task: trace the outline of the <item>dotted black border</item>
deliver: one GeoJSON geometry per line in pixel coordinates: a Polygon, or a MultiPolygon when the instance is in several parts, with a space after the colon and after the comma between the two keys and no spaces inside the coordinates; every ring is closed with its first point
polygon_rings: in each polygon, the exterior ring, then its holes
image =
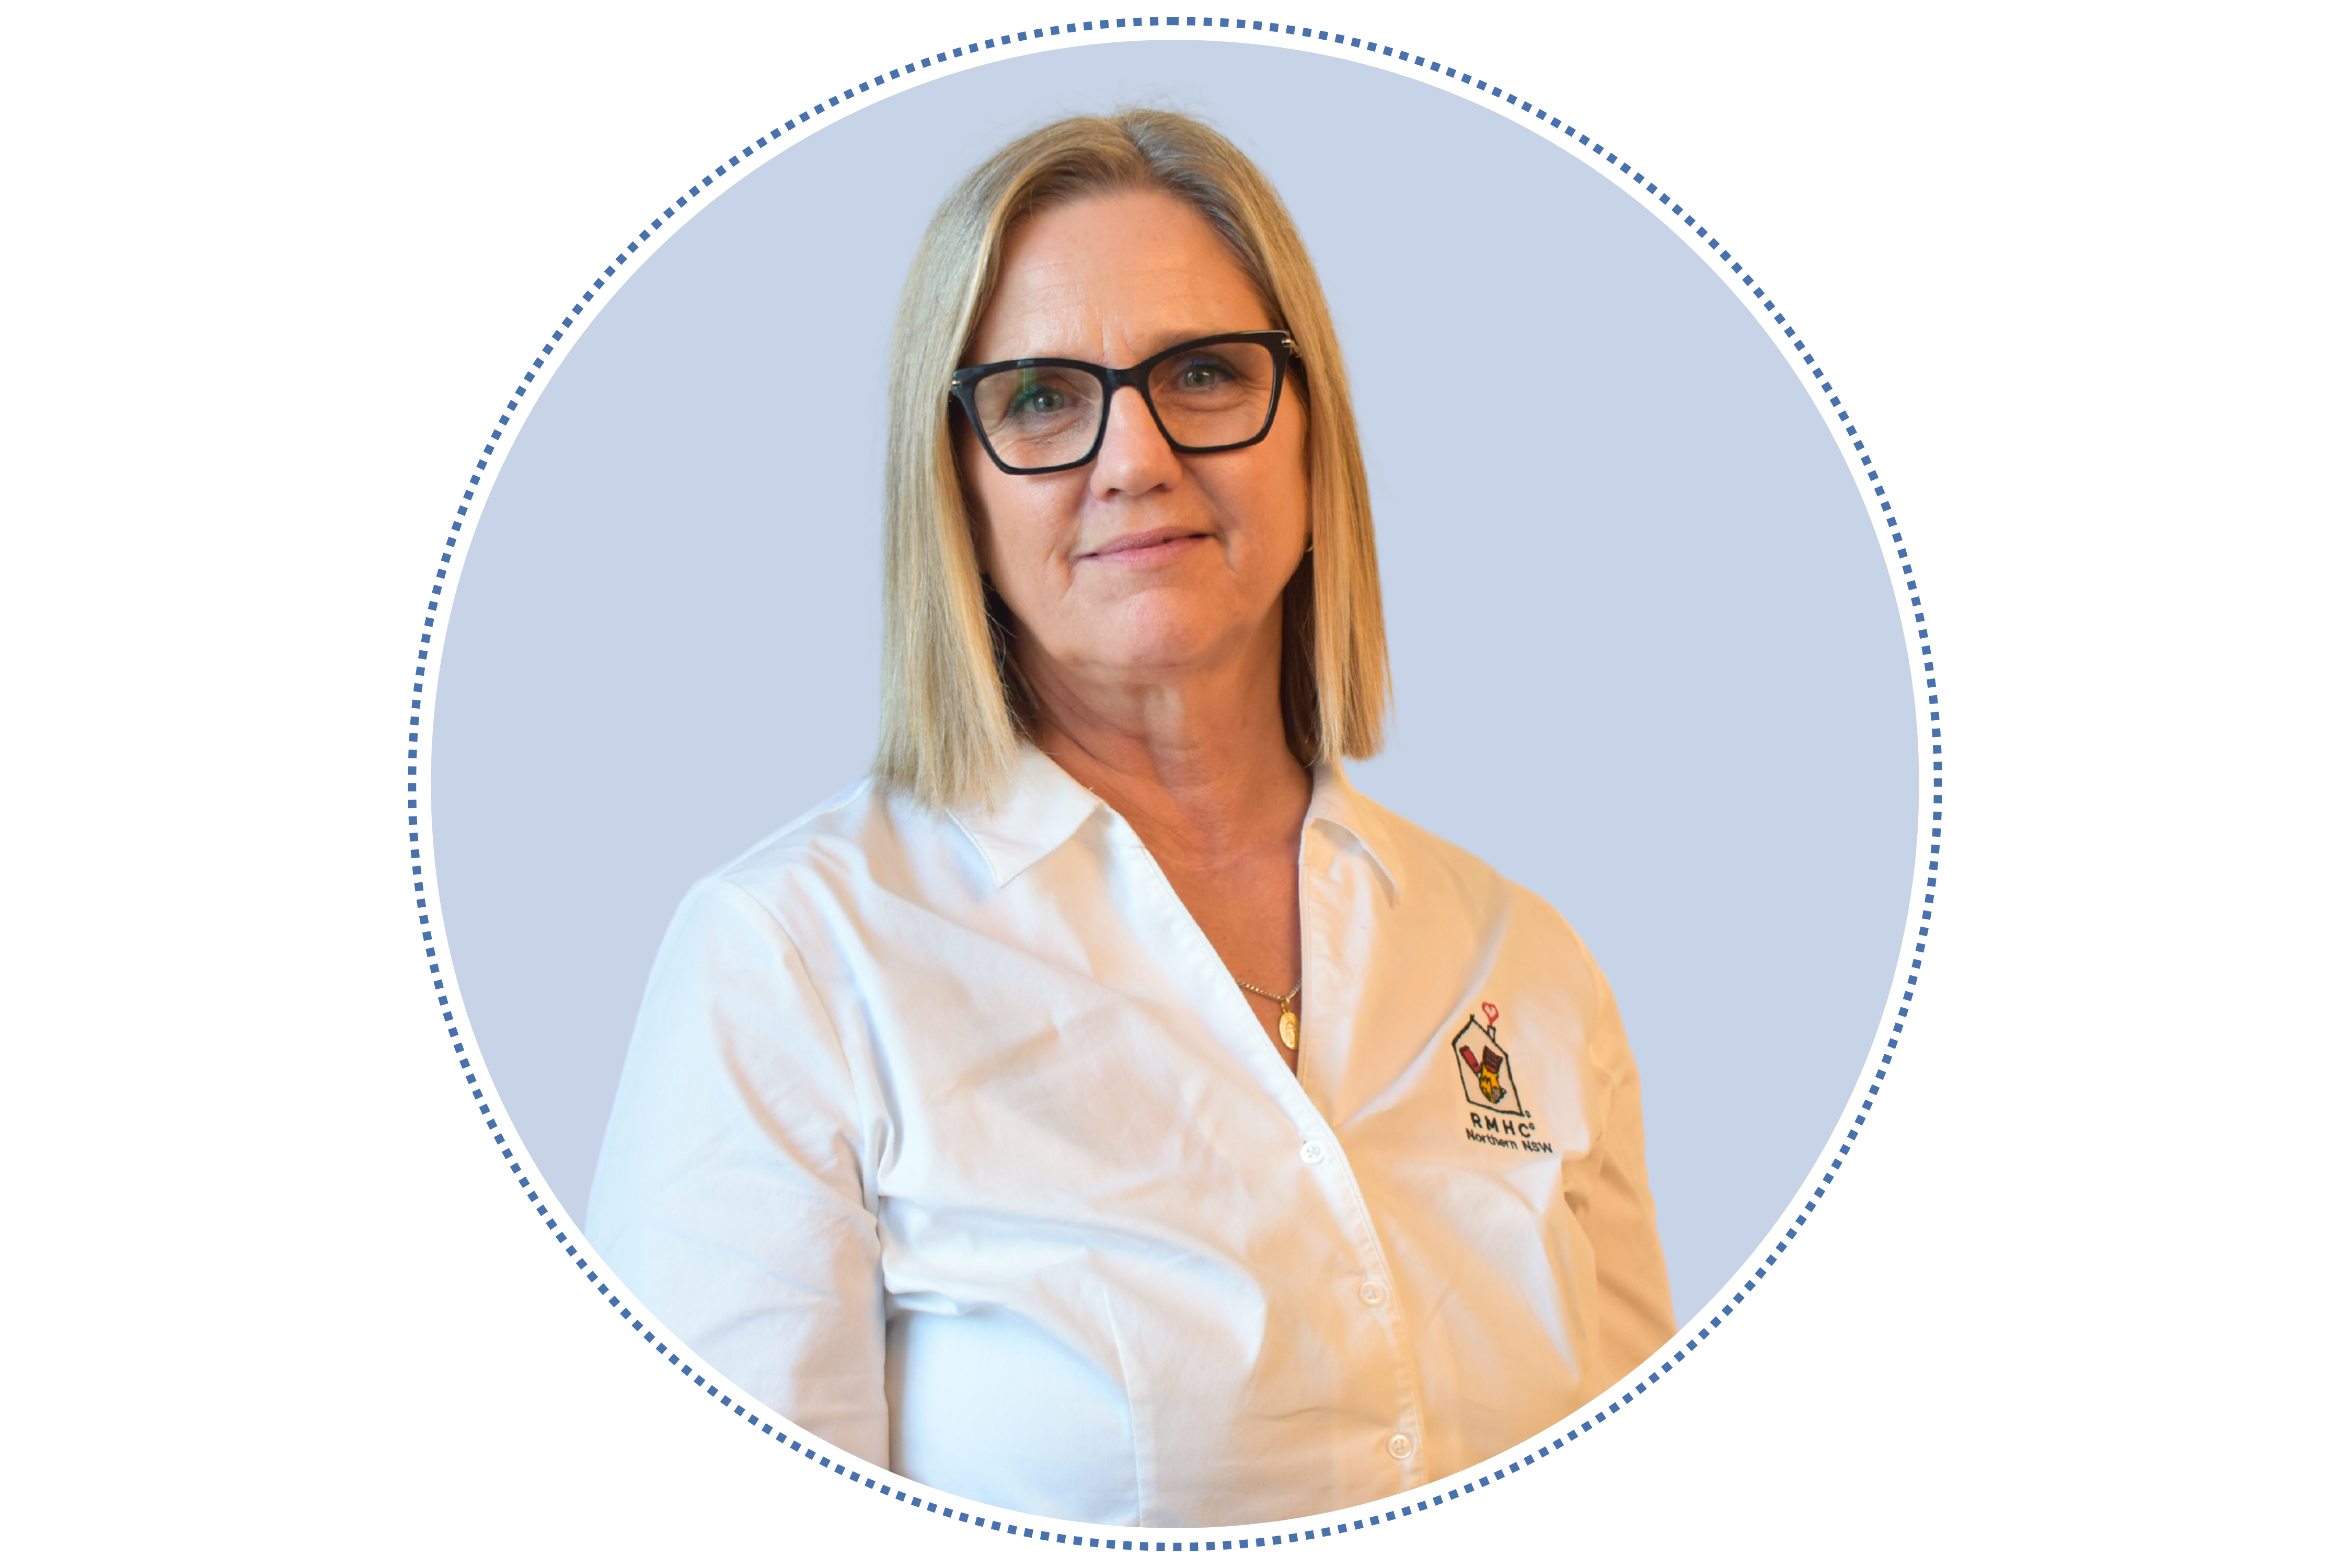
{"type": "Polygon", "coordinates": [[[1884,1087],[1921,980],[1936,892],[1923,891],[1907,971],[1897,971],[1902,1000],[1872,1075],[1862,1080],[1859,1109],[1851,1113],[1835,1140],[1836,1151],[1817,1172],[1813,1190],[1781,1237],[1767,1243],[1752,1269],[1732,1285],[1681,1346],[1662,1351],[1648,1371],[1616,1390],[1603,1409],[1591,1406],[1586,1417],[1569,1424],[1561,1433],[1485,1472],[1393,1500],[1396,1506],[1357,1511],[1336,1522],[1264,1533],[1216,1532],[1194,1537],[1167,1531],[1133,1527],[1094,1534],[1037,1528],[883,1483],[899,1479],[864,1471],[864,1462],[825,1448],[757,1409],[669,1347],[660,1331],[591,1267],[522,1162],[522,1151],[500,1128],[495,1106],[481,1085],[447,984],[433,928],[433,909],[426,880],[419,798],[419,731],[427,696],[429,658],[453,556],[479,491],[485,488],[505,437],[566,337],[599,303],[608,286],[665,230],[691,213],[691,204],[717,189],[720,182],[772,154],[788,135],[816,127],[818,118],[894,83],[1001,48],[1055,47],[1092,41],[1085,34],[1110,34],[1130,27],[1160,36],[1230,32],[1248,33],[1251,41],[1328,45],[1332,51],[1357,52],[1430,77],[1475,97],[1500,100],[1499,109],[1515,109],[1532,126],[1556,134],[1567,148],[1583,155],[1586,166],[1626,181],[1636,196],[1652,197],[1663,218],[1677,218],[1692,241],[1699,241],[1732,286],[1761,303],[1758,314],[1781,331],[1783,343],[1801,362],[1824,412],[1851,441],[1854,468],[1865,475],[1894,554],[1889,562],[1899,573],[1908,597],[1931,740],[1931,798],[1930,836],[1921,846],[1926,851],[1925,889],[1937,888],[1942,846],[1943,764],[1938,680],[1916,570],[1877,466],[1844,401],[1767,290],[1698,219],[1618,152],[1611,151],[1564,119],[1463,68],[1412,53],[1407,47],[1302,25],[1232,17],[1153,16],[1088,20],[1020,30],[938,50],[871,74],[793,115],[692,181],[613,256],[575,302],[567,305],[494,423],[463,486],[433,576],[414,659],[414,680],[407,725],[407,815],[409,863],[432,1003],[441,1012],[463,1082],[497,1153],[555,1242],[628,1329],[747,1428],[877,1496],[951,1521],[1049,1543],[1122,1550],[1192,1552],[1259,1548],[1317,1540],[1408,1520],[1478,1493],[1580,1440],[1613,1417],[1623,1414],[1636,1398],[1660,1386],[1668,1376],[1700,1347],[1770,1276],[1797,1240],[1850,1155],[1884,1087]]]}

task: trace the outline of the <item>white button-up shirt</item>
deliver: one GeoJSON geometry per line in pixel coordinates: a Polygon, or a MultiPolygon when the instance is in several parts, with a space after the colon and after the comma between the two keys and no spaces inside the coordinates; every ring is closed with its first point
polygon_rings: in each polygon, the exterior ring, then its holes
{"type": "Polygon", "coordinates": [[[657,957],[598,1166],[586,1228],[616,1274],[712,1367],[823,1439],[917,1481],[993,1504],[1078,1521],[1185,1526],[1272,1518],[1352,1506],[1477,1463],[1562,1418],[1668,1339],[1674,1325],[1644,1164],[1638,1080],[1607,983],[1570,927],[1543,900],[1355,792],[1335,767],[1317,770],[1301,846],[1302,1038],[1295,1076],[1132,827],[1033,749],[998,810],[938,817],[861,785],[759,846],[689,893],[657,957]]]}

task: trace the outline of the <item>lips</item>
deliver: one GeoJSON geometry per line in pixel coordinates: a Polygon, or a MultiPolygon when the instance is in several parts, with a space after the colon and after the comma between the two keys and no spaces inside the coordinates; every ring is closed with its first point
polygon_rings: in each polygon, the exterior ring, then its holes
{"type": "Polygon", "coordinates": [[[1115,537],[1080,555],[1076,559],[1122,564],[1140,564],[1172,555],[1185,545],[1206,538],[1208,535],[1191,528],[1164,527],[1139,531],[1115,537]]]}

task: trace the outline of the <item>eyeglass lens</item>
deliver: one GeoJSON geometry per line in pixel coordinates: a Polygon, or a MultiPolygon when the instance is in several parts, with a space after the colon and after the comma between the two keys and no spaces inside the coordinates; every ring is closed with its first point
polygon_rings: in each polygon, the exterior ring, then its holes
{"type": "MultiPolygon", "coordinates": [[[[1042,366],[999,371],[979,379],[970,389],[977,421],[995,456],[1014,468],[1046,468],[1082,461],[1094,445],[1107,420],[1102,381],[1089,371],[1065,367],[1042,366]]],[[[1146,393],[1170,440],[1181,448],[1231,446],[1255,439],[1266,423],[1277,369],[1273,348],[1259,343],[1224,342],[1191,348],[1151,368],[1146,393]]]]}

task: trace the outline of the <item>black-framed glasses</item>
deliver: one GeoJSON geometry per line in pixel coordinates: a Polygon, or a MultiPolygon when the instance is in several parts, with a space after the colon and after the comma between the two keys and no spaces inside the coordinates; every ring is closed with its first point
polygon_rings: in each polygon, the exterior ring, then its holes
{"type": "Polygon", "coordinates": [[[955,370],[949,389],[976,431],[990,458],[1007,474],[1039,474],[1080,467],[1095,460],[1106,433],[1111,400],[1121,387],[1136,389],[1171,449],[1190,454],[1246,448],[1263,440],[1273,425],[1287,366],[1298,350],[1284,329],[1218,334],[1177,344],[1131,367],[1118,369],[1075,359],[1034,357],[955,370]]]}

